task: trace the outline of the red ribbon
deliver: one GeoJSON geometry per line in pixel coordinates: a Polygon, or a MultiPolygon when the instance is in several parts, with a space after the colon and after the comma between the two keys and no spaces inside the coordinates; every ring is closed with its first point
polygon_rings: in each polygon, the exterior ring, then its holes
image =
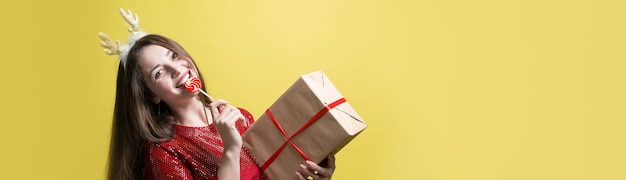
{"type": "Polygon", "coordinates": [[[261,167],[262,171],[268,168],[270,164],[274,161],[286,146],[288,143],[306,160],[311,160],[295,143],[290,140],[303,131],[319,119],[326,113],[330,110],[343,103],[347,101],[343,98],[342,98],[324,107],[308,120],[306,122],[302,127],[296,131],[293,135],[289,136],[287,134],[280,124],[276,119],[269,109],[266,110],[266,114],[272,121],[280,131],[283,136],[287,139],[270,157],[261,167]]]}

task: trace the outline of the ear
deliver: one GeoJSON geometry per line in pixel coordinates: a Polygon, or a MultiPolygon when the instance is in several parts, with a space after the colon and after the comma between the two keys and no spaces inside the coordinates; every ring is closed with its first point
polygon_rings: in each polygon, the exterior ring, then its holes
{"type": "Polygon", "coordinates": [[[162,101],[158,98],[153,98],[153,102],[156,104],[158,104],[162,101]]]}

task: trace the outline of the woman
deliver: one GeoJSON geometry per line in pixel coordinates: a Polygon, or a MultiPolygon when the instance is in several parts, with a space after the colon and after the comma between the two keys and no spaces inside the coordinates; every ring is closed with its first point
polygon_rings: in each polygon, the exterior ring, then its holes
{"type": "MultiPolygon", "coordinates": [[[[267,179],[242,146],[241,134],[248,128],[242,125],[253,123],[253,118],[249,112],[230,105],[224,100],[211,101],[197,92],[187,92],[182,84],[189,78],[196,77],[204,82],[202,77],[190,55],[178,44],[171,39],[158,35],[144,35],[129,44],[129,49],[120,55],[121,61],[118,69],[117,86],[108,170],[108,179],[267,179]]],[[[294,172],[294,178],[305,179],[330,179],[335,168],[334,157],[330,155],[324,167],[308,161],[301,164],[299,172],[294,172]]]]}

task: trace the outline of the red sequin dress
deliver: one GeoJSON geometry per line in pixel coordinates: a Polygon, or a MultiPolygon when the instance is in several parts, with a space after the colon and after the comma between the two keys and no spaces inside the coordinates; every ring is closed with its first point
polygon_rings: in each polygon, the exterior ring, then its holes
{"type": "MultiPolygon", "coordinates": [[[[212,124],[205,127],[191,127],[179,125],[174,125],[174,133],[173,138],[169,141],[158,143],[153,143],[149,142],[144,146],[143,153],[145,162],[144,177],[146,180],[157,179],[174,179],[178,180],[199,179],[205,179],[214,180],[218,179],[217,174],[223,151],[223,144],[220,136],[215,126],[212,124]]],[[[240,157],[240,167],[241,179],[252,180],[268,179],[262,172],[245,149],[242,149],[240,157]]],[[[254,121],[252,115],[246,110],[240,109],[250,125],[254,121]]],[[[242,123],[237,123],[237,127],[241,135],[248,129],[240,125],[242,123]]]]}

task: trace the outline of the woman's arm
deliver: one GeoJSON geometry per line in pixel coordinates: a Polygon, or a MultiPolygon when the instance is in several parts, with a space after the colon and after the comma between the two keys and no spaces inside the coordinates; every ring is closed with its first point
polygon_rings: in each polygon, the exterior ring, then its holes
{"type": "Polygon", "coordinates": [[[241,148],[227,148],[225,147],[222,157],[220,166],[218,170],[218,179],[223,180],[236,180],[240,179],[240,154],[241,148]]]}
{"type": "Polygon", "coordinates": [[[215,124],[223,142],[224,149],[219,169],[218,170],[218,178],[221,180],[236,180],[240,179],[240,155],[243,142],[242,141],[241,136],[236,126],[237,121],[245,120],[239,109],[233,106],[228,105],[227,101],[219,100],[210,104],[211,112],[215,124]]]}

